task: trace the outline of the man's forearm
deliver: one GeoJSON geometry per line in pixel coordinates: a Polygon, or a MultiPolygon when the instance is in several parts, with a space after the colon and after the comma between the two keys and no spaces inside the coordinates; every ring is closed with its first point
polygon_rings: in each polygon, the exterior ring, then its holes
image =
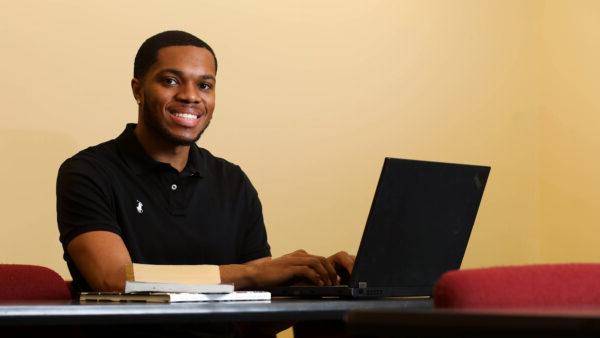
{"type": "Polygon", "coordinates": [[[256,288],[260,286],[257,282],[257,268],[249,264],[232,264],[230,265],[222,265],[219,267],[221,280],[221,283],[225,283],[234,284],[235,289],[239,290],[256,288]]]}

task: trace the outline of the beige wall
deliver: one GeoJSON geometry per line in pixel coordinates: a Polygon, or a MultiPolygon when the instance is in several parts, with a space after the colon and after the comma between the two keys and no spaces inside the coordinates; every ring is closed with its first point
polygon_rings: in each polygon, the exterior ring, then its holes
{"type": "Polygon", "coordinates": [[[300,247],[324,255],[339,249],[356,251],[384,156],[463,162],[492,165],[492,172],[465,259],[466,266],[598,259],[600,252],[594,245],[599,234],[597,211],[599,207],[598,118],[600,3],[593,1],[457,1],[178,1],[116,1],[0,1],[1,88],[0,145],[4,161],[0,167],[1,207],[0,261],[47,265],[68,277],[56,231],[54,185],[58,164],[81,148],[115,137],[127,122],[135,121],[135,105],[129,89],[133,58],[140,43],[149,36],[164,29],[185,29],[207,40],[215,49],[220,62],[217,107],[212,125],[199,144],[242,166],[255,184],[262,199],[273,252],[276,256],[300,247]]]}
{"type": "Polygon", "coordinates": [[[575,5],[568,1],[555,1],[544,5],[542,11],[542,25],[545,35],[540,53],[540,61],[544,64],[542,109],[544,113],[542,129],[541,195],[542,199],[541,236],[543,240],[542,255],[548,261],[600,261],[600,247],[597,242],[600,235],[600,49],[600,1],[576,1],[575,5]]]}

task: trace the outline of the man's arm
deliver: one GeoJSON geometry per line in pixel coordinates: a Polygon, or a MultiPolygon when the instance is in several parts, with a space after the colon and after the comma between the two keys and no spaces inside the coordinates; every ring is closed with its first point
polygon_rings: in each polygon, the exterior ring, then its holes
{"type": "Polygon", "coordinates": [[[120,236],[112,232],[106,231],[90,231],[77,236],[70,241],[66,249],[77,267],[88,283],[90,287],[97,291],[123,291],[125,287],[125,267],[132,262],[128,251],[123,241],[120,236]]]}
{"type": "Polygon", "coordinates": [[[339,283],[339,279],[334,265],[327,258],[309,254],[303,250],[299,250],[292,253],[273,259],[267,257],[255,260],[242,264],[224,265],[220,266],[221,278],[222,282],[227,283],[234,283],[237,289],[254,289],[283,284],[291,280],[301,280],[317,285],[334,285],[339,283]]]}
{"type": "MultiPolygon", "coordinates": [[[[335,267],[342,266],[351,271],[352,267],[348,265],[352,256],[342,252],[328,258],[308,254],[303,250],[299,250],[290,254],[274,259],[267,257],[251,261],[243,264],[220,265],[220,274],[222,283],[233,283],[237,289],[254,289],[282,284],[291,280],[305,280],[317,285],[332,285],[340,283],[335,267]]],[[[120,236],[114,233],[106,231],[91,231],[75,237],[67,246],[68,252],[90,286],[96,291],[123,291],[125,286],[125,266],[131,263],[131,258],[120,236]]]]}

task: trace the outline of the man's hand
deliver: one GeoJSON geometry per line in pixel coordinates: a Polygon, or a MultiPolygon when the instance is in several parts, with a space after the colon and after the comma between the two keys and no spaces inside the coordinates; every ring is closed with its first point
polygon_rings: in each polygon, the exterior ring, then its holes
{"type": "Polygon", "coordinates": [[[302,281],[317,285],[336,285],[340,283],[341,278],[338,272],[346,271],[347,273],[351,272],[354,262],[354,257],[344,252],[340,252],[328,258],[309,254],[303,250],[298,250],[294,252],[275,259],[266,258],[260,259],[241,265],[224,265],[220,267],[221,271],[221,278],[223,283],[234,282],[237,289],[256,289],[302,281]]]}
{"type": "Polygon", "coordinates": [[[338,277],[332,264],[324,257],[309,254],[303,250],[298,250],[294,252],[269,261],[254,264],[257,270],[256,281],[258,287],[277,285],[288,283],[291,281],[298,281],[307,282],[317,285],[335,285],[338,277]]]}
{"type": "Polygon", "coordinates": [[[336,284],[346,284],[349,277],[352,272],[355,260],[355,256],[351,255],[344,251],[341,251],[337,253],[327,258],[327,259],[336,271],[338,278],[336,284]]]}

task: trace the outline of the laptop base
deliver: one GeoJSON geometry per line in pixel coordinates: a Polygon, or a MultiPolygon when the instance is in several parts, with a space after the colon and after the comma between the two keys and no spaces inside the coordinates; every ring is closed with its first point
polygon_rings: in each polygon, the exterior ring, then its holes
{"type": "Polygon", "coordinates": [[[317,298],[330,297],[362,299],[367,299],[389,297],[424,297],[429,298],[432,294],[432,287],[369,287],[363,288],[344,286],[286,286],[284,287],[275,287],[264,290],[271,292],[272,297],[280,297],[317,298]]]}

